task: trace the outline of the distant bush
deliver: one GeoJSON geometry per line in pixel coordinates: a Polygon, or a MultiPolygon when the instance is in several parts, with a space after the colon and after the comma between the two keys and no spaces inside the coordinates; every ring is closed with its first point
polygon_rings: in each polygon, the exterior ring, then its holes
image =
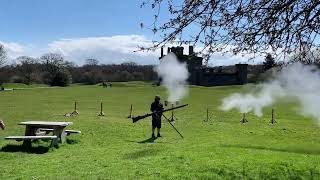
{"type": "Polygon", "coordinates": [[[100,71],[91,71],[83,73],[83,76],[82,74],[83,79],[82,79],[85,84],[94,85],[92,84],[97,84],[103,81],[103,76],[100,71]]]}
{"type": "Polygon", "coordinates": [[[57,72],[53,78],[50,83],[51,86],[60,86],[64,87],[70,85],[70,84],[72,80],[71,76],[68,70],[66,69],[61,69],[58,71],[57,72]]]}
{"type": "Polygon", "coordinates": [[[10,82],[13,83],[24,83],[24,81],[23,77],[16,75],[14,77],[13,75],[10,79],[10,82]]]}

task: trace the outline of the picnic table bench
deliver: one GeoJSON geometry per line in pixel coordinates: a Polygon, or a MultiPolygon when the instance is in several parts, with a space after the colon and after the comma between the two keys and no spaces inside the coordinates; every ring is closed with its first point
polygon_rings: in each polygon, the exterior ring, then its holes
{"type": "Polygon", "coordinates": [[[9,137],[5,137],[5,139],[10,140],[14,140],[19,141],[26,140],[41,139],[46,139],[50,140],[57,139],[57,136],[7,136],[9,137]]]}
{"type": "Polygon", "coordinates": [[[74,123],[70,122],[60,122],[40,121],[27,121],[23,122],[20,122],[19,125],[25,125],[26,127],[25,132],[25,136],[10,136],[4,139],[11,140],[13,140],[24,141],[23,145],[31,146],[31,142],[32,140],[43,139],[48,139],[52,140],[52,145],[58,145],[58,142],[63,143],[65,142],[67,133],[65,132],[64,128],[69,125],[71,125],[74,123]],[[40,128],[47,129],[52,129],[53,135],[54,136],[46,136],[45,133],[41,133],[40,128]]]}
{"type": "MultiPolygon", "coordinates": [[[[33,140],[51,140],[51,146],[55,145],[54,144],[54,140],[58,139],[57,138],[57,136],[9,136],[4,138],[7,140],[11,140],[22,141],[29,141],[31,142],[33,140]]],[[[25,144],[26,146],[26,143],[25,144]]]]}
{"type": "MultiPolygon", "coordinates": [[[[64,131],[67,136],[69,136],[71,134],[81,134],[81,131],[77,130],[66,130],[64,131]]],[[[55,129],[45,128],[40,128],[39,130],[40,132],[38,133],[45,132],[46,135],[48,132],[53,132],[54,130],[55,129]]]]}

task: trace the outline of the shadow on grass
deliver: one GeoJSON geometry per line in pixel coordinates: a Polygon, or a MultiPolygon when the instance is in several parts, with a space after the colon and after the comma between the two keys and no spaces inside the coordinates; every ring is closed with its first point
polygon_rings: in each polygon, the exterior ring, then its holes
{"type": "Polygon", "coordinates": [[[125,156],[126,159],[132,159],[132,160],[140,158],[149,156],[153,156],[157,154],[157,151],[156,151],[152,149],[145,149],[141,150],[127,154],[125,156]]]}
{"type": "Polygon", "coordinates": [[[76,140],[70,139],[66,139],[66,143],[69,144],[78,144],[78,141],[76,140]]]}
{"type": "Polygon", "coordinates": [[[140,143],[154,143],[154,139],[155,140],[158,138],[152,139],[154,138],[148,138],[148,139],[141,141],[137,142],[140,143]]]}
{"type": "Polygon", "coordinates": [[[276,148],[260,146],[241,145],[240,145],[222,145],[222,147],[227,147],[240,148],[247,149],[264,150],[274,151],[283,152],[293,153],[304,154],[308,154],[319,155],[320,153],[320,149],[316,149],[298,148],[276,148]]]}
{"type": "Polygon", "coordinates": [[[158,144],[161,143],[159,144],[163,143],[168,144],[172,144],[174,143],[166,142],[157,141],[156,142],[157,138],[153,140],[150,138],[140,141],[138,141],[138,142],[134,140],[124,140],[124,141],[132,143],[147,144],[154,144],[154,143],[158,144]]]}
{"type": "Polygon", "coordinates": [[[1,148],[2,153],[3,152],[10,152],[12,153],[17,152],[21,152],[37,154],[43,154],[48,152],[50,148],[50,147],[39,146],[35,147],[29,147],[21,145],[9,145],[11,144],[4,146],[1,148]]]}

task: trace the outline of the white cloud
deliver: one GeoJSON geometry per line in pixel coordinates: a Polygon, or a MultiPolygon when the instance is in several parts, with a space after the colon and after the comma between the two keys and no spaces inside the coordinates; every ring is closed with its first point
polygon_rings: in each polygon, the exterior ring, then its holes
{"type": "Polygon", "coordinates": [[[13,42],[8,42],[0,41],[0,44],[2,44],[7,52],[8,60],[8,64],[16,63],[16,61],[15,59],[20,56],[25,56],[25,55],[33,57],[35,57],[39,56],[41,51],[37,49],[34,46],[30,45],[24,45],[19,43],[13,42]]]}
{"type": "MultiPolygon", "coordinates": [[[[0,43],[4,45],[8,52],[8,56],[10,57],[11,61],[18,56],[25,55],[34,57],[38,57],[47,52],[57,52],[63,54],[67,60],[72,61],[78,64],[82,65],[87,58],[93,58],[98,59],[101,63],[108,64],[113,63],[117,64],[130,61],[140,64],[158,64],[158,58],[160,55],[160,49],[153,52],[147,52],[143,51],[133,52],[141,46],[147,47],[152,45],[152,41],[144,36],[138,35],[117,35],[119,36],[99,37],[73,38],[56,40],[43,47],[39,47],[32,45],[26,45],[13,42],[4,42],[0,41],[0,43]]],[[[253,61],[248,62],[249,56],[243,56],[239,55],[235,56],[229,54],[223,55],[220,53],[216,53],[211,58],[209,64],[214,66],[225,65],[230,65],[238,63],[254,63],[261,62],[262,58],[257,58],[253,61]]],[[[184,45],[184,52],[188,54],[188,47],[184,45]]],[[[200,51],[199,46],[194,51],[200,51]]]]}
{"type": "Polygon", "coordinates": [[[59,52],[63,54],[66,58],[79,64],[83,64],[85,59],[90,58],[96,58],[102,63],[108,64],[113,63],[119,64],[120,63],[131,61],[141,64],[156,64],[159,54],[157,51],[153,52],[133,52],[138,49],[138,46],[151,46],[151,41],[147,39],[143,36],[135,35],[128,35],[126,36],[97,37],[80,38],[70,39],[63,39],[53,42],[48,45],[48,51],[55,52],[59,52]]]}
{"type": "Polygon", "coordinates": [[[219,66],[228,65],[232,65],[240,63],[242,64],[244,63],[253,64],[262,63],[263,61],[263,57],[258,57],[253,59],[249,59],[252,57],[249,55],[243,55],[245,56],[239,55],[235,55],[227,54],[223,55],[222,53],[215,53],[210,59],[209,64],[212,66],[219,66]]]}
{"type": "Polygon", "coordinates": [[[24,46],[14,42],[6,42],[0,41],[0,45],[1,44],[5,47],[5,51],[6,50],[9,57],[10,58],[14,58],[18,56],[19,56],[25,52],[25,48],[24,46]]]}

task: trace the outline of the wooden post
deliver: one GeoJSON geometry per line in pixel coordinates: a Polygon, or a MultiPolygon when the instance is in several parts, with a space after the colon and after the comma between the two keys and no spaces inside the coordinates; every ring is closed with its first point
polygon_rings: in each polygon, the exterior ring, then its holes
{"type": "Polygon", "coordinates": [[[246,113],[243,113],[243,116],[240,122],[243,124],[247,123],[248,121],[246,118],[246,113]]]}
{"type": "Polygon", "coordinates": [[[100,114],[97,116],[105,116],[104,112],[103,111],[103,102],[101,100],[100,109],[100,114]]]}
{"type": "Polygon", "coordinates": [[[277,123],[275,119],[274,113],[274,109],[272,107],[272,115],[270,123],[273,124],[277,123]]]}
{"type": "MultiPolygon", "coordinates": [[[[179,119],[174,115],[174,110],[172,110],[171,113],[171,118],[170,119],[172,123],[174,121],[177,120],[179,119]]],[[[174,103],[173,104],[172,102],[171,107],[174,108],[174,103]]],[[[177,102],[176,101],[176,103],[177,103],[177,102]]]]}
{"type": "Polygon", "coordinates": [[[78,115],[79,113],[77,110],[77,101],[75,101],[74,106],[74,111],[70,114],[74,115],[78,115]]]}
{"type": "MultiPolygon", "coordinates": [[[[174,116],[173,118],[174,114],[174,110],[172,110],[171,113],[171,120],[174,121],[174,116]]],[[[172,102],[172,104],[172,109],[174,106],[172,102]]]]}
{"type": "Polygon", "coordinates": [[[207,117],[207,123],[209,120],[209,111],[207,106],[207,115],[206,113],[207,117]]]}
{"type": "Polygon", "coordinates": [[[208,122],[209,118],[209,111],[207,106],[206,111],[206,119],[204,119],[204,122],[208,122]]]}
{"type": "Polygon", "coordinates": [[[132,118],[133,105],[131,103],[129,115],[127,118],[132,118]]]}
{"type": "MultiPolygon", "coordinates": [[[[175,121],[174,110],[171,110],[171,114],[170,121],[171,122],[175,121]]],[[[174,106],[173,102],[171,105],[172,109],[174,106]]]]}

